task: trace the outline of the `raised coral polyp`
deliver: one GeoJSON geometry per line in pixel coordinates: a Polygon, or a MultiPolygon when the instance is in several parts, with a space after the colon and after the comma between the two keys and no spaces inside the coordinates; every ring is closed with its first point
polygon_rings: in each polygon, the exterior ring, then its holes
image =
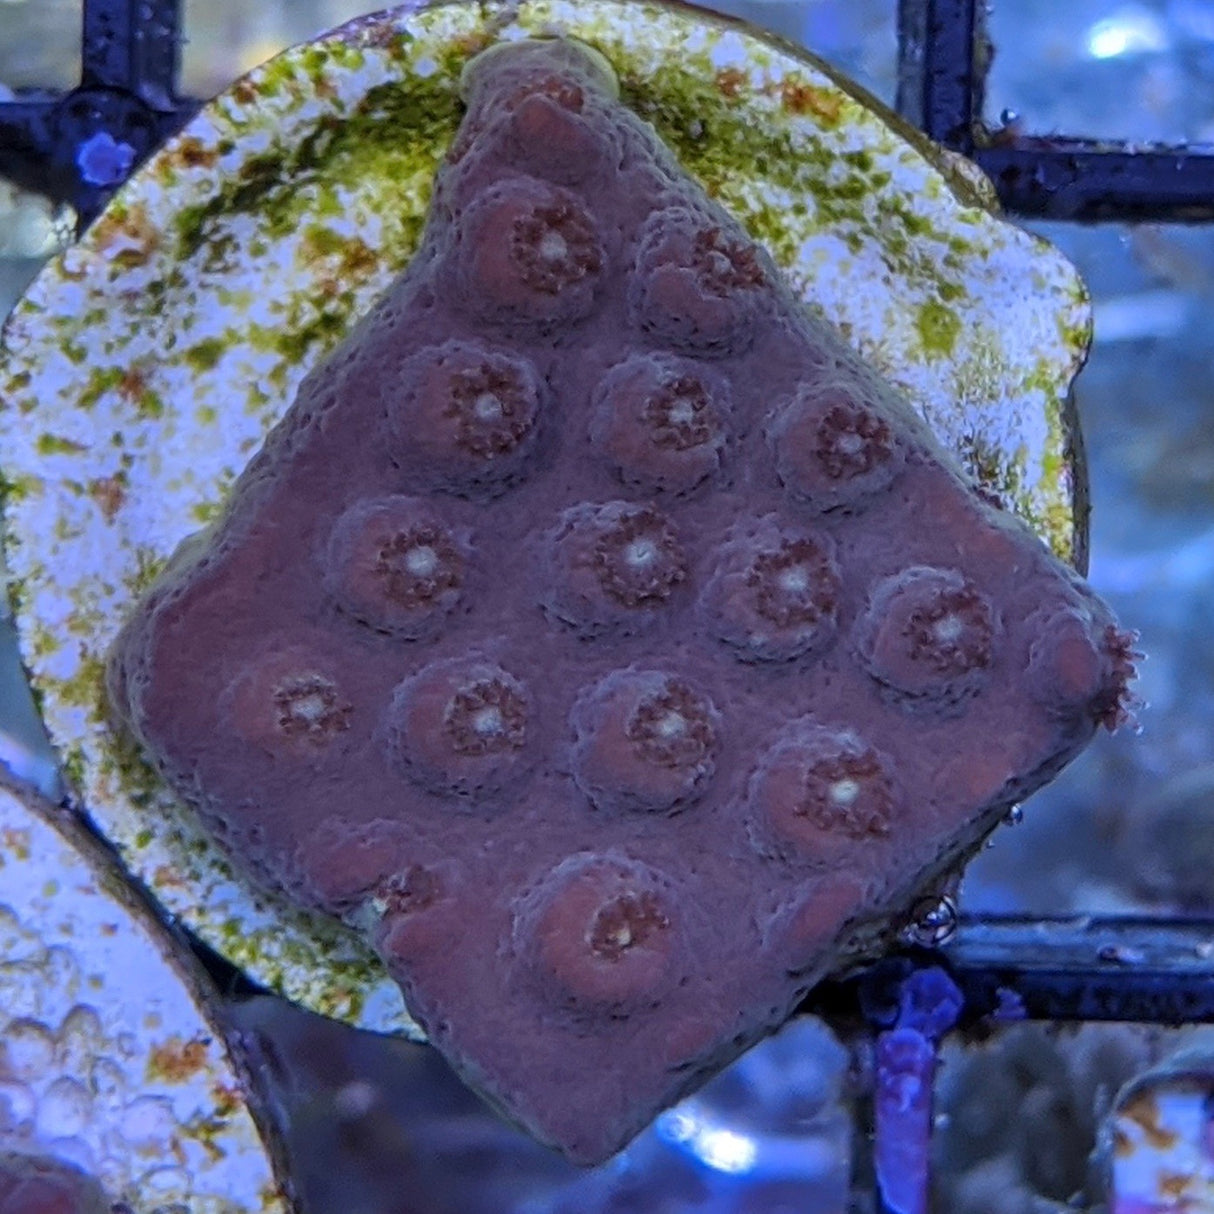
{"type": "Polygon", "coordinates": [[[783,1017],[836,957],[852,922],[897,914],[940,861],[960,852],[1122,712],[1133,654],[1105,608],[1026,531],[972,492],[907,405],[830,330],[794,301],[763,249],[675,167],[649,127],[622,106],[601,58],[568,41],[494,47],[468,69],[466,119],[437,181],[426,238],[408,271],[303,387],[286,420],[251,466],[211,541],[156,587],[126,628],[113,657],[117,708],[183,795],[194,800],[249,871],[367,930],[435,1044],[501,1108],[578,1161],[595,1162],[617,1150],[667,1102],[783,1017]]]}

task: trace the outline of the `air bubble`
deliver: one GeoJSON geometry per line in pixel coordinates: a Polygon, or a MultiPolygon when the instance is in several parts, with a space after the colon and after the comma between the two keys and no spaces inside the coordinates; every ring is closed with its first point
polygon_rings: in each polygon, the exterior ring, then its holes
{"type": "Polygon", "coordinates": [[[910,920],[901,933],[901,939],[906,945],[930,948],[939,948],[948,944],[955,937],[959,924],[959,917],[956,905],[952,898],[947,896],[939,899],[922,899],[912,908],[910,920]]]}

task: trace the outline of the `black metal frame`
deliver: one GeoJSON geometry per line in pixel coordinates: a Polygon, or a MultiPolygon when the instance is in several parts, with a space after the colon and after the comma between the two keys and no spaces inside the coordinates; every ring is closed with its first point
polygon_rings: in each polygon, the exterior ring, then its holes
{"type": "Polygon", "coordinates": [[[986,5],[975,0],[898,0],[899,70],[898,108],[901,114],[935,140],[971,157],[991,178],[1007,211],[1021,217],[1089,222],[1101,220],[1175,222],[1196,222],[1214,220],[1214,155],[1158,145],[1130,148],[1121,143],[1064,137],[1044,138],[991,129],[983,120],[985,72],[993,53],[982,23],[986,5]]]}
{"type": "MultiPolygon", "coordinates": [[[[934,950],[915,949],[852,980],[823,984],[805,1008],[829,1013],[836,1023],[862,1023],[874,989],[905,976],[907,963],[944,965],[967,997],[962,1029],[988,1023],[1010,999],[1026,1018],[1048,1020],[1123,1020],[1169,1024],[1214,1022],[1214,922],[1103,918],[1055,921],[963,916],[953,938],[934,950]]],[[[989,174],[1008,213],[1030,219],[1197,222],[1214,220],[1214,157],[1177,148],[1130,148],[1115,143],[1027,136],[989,128],[983,121],[984,75],[991,56],[980,0],[898,0],[899,111],[928,136],[974,159],[989,174]]],[[[101,132],[129,149],[135,165],[193,115],[198,103],[177,96],[181,0],[84,0],[81,85],[67,94],[28,94],[0,105],[0,173],[73,203],[84,226],[101,210],[114,188],[85,179],[79,164],[80,145],[101,132]]]]}

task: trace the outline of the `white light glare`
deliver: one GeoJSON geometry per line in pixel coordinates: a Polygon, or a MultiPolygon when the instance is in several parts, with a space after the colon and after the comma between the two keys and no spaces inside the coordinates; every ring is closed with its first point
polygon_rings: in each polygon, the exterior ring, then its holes
{"type": "Polygon", "coordinates": [[[1125,55],[1142,54],[1166,50],[1168,45],[1167,33],[1156,15],[1151,11],[1138,7],[1120,9],[1111,16],[1095,23],[1088,32],[1087,45],[1090,55],[1099,59],[1107,59],[1125,55]]]}
{"type": "Polygon", "coordinates": [[[674,1109],[662,1115],[658,1123],[659,1134],[669,1141],[684,1145],[700,1162],[718,1172],[735,1175],[750,1171],[754,1167],[758,1149],[752,1139],[735,1131],[714,1126],[695,1114],[684,1109],[674,1109]]]}

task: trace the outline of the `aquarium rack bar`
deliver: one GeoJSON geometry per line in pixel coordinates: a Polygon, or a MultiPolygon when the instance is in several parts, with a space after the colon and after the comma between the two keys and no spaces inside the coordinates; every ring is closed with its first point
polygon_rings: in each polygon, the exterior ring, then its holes
{"type": "Polygon", "coordinates": [[[860,1029],[872,1020],[873,990],[902,981],[913,967],[940,966],[950,974],[965,998],[960,1028],[984,1028],[1011,1020],[1140,1022],[1168,1025],[1214,1023],[1214,921],[1140,916],[1082,916],[1062,918],[980,915],[962,916],[954,936],[934,948],[912,948],[854,976],[821,984],[812,992],[802,1009],[860,1029]]]}
{"type": "Polygon", "coordinates": [[[14,100],[0,103],[0,172],[24,187],[40,191],[75,207],[81,229],[97,215],[122,180],[166,139],[180,129],[199,107],[197,102],[177,97],[181,40],[181,0],[83,0],[80,85],[66,94],[22,93],[14,100]]]}
{"type": "Polygon", "coordinates": [[[993,53],[983,25],[985,5],[977,0],[898,0],[899,70],[898,109],[904,117],[935,140],[975,160],[991,179],[1006,210],[1021,217],[1081,222],[1108,221],[1199,222],[1214,219],[1214,154],[1161,145],[1139,146],[1066,137],[1043,138],[1020,133],[1017,119],[996,130],[984,121],[985,72],[993,53]]]}

